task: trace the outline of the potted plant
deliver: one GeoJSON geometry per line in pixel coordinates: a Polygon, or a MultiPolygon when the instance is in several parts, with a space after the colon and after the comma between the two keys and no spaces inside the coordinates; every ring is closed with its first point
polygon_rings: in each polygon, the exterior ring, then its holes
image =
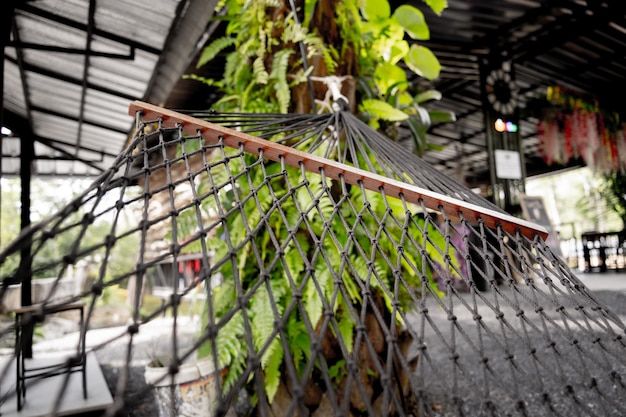
{"type": "Polygon", "coordinates": [[[171,374],[170,369],[171,363],[169,358],[161,358],[155,357],[145,367],[144,375],[146,383],[154,387],[157,407],[159,417],[211,415],[216,399],[217,380],[220,376],[220,372],[215,372],[214,362],[208,358],[191,360],[183,363],[179,366],[175,375],[171,374]]]}

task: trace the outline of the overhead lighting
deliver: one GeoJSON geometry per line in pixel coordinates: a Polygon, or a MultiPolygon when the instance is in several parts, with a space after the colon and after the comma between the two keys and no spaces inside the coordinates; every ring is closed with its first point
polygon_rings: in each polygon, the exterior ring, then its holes
{"type": "Polygon", "coordinates": [[[13,132],[9,129],[4,126],[1,127],[1,132],[2,136],[12,136],[13,132]]]}
{"type": "Polygon", "coordinates": [[[497,132],[517,132],[518,130],[518,125],[510,121],[506,121],[506,122],[500,118],[499,118],[494,122],[494,127],[497,132]]]}
{"type": "Polygon", "coordinates": [[[506,123],[506,131],[509,132],[516,132],[518,131],[518,127],[515,123],[508,121],[506,123]]]}

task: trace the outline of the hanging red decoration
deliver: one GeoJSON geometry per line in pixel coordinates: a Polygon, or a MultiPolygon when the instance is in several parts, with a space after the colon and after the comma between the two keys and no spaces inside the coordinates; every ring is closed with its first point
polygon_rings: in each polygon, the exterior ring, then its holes
{"type": "Polygon", "coordinates": [[[540,149],[543,158],[547,164],[559,163],[564,164],[574,159],[581,158],[587,166],[593,170],[604,174],[615,171],[621,171],[626,172],[626,126],[621,122],[618,113],[608,113],[600,109],[598,103],[594,101],[590,102],[577,97],[560,87],[549,87],[546,96],[547,103],[537,127],[537,134],[540,140],[540,149]]]}

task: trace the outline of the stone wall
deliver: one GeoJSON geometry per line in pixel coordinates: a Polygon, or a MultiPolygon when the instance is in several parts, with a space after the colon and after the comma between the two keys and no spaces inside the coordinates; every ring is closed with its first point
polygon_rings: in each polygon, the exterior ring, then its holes
{"type": "MultiPolygon", "coordinates": [[[[59,281],[52,296],[49,301],[56,302],[62,302],[78,294],[81,286],[77,278],[64,278],[59,281]]],[[[37,279],[32,281],[32,302],[35,304],[43,302],[50,293],[57,278],[45,278],[43,279],[37,279]]],[[[21,284],[9,286],[0,305],[0,312],[4,313],[9,312],[21,307],[21,284]]]]}

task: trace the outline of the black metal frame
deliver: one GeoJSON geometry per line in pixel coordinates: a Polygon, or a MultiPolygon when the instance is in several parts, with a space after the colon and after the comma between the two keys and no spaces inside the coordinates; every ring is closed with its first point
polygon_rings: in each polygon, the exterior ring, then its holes
{"type": "Polygon", "coordinates": [[[82,380],[83,398],[87,398],[86,341],[86,332],[84,318],[84,304],[80,302],[75,303],[43,306],[37,305],[23,307],[15,311],[15,343],[16,365],[16,382],[17,410],[21,411],[24,405],[27,387],[27,381],[31,379],[44,379],[68,373],[82,372],[82,380]],[[26,355],[22,352],[26,346],[24,346],[23,333],[33,326],[35,319],[44,319],[48,315],[77,309],[80,313],[80,337],[77,355],[64,363],[32,368],[26,368],[26,355]]]}

